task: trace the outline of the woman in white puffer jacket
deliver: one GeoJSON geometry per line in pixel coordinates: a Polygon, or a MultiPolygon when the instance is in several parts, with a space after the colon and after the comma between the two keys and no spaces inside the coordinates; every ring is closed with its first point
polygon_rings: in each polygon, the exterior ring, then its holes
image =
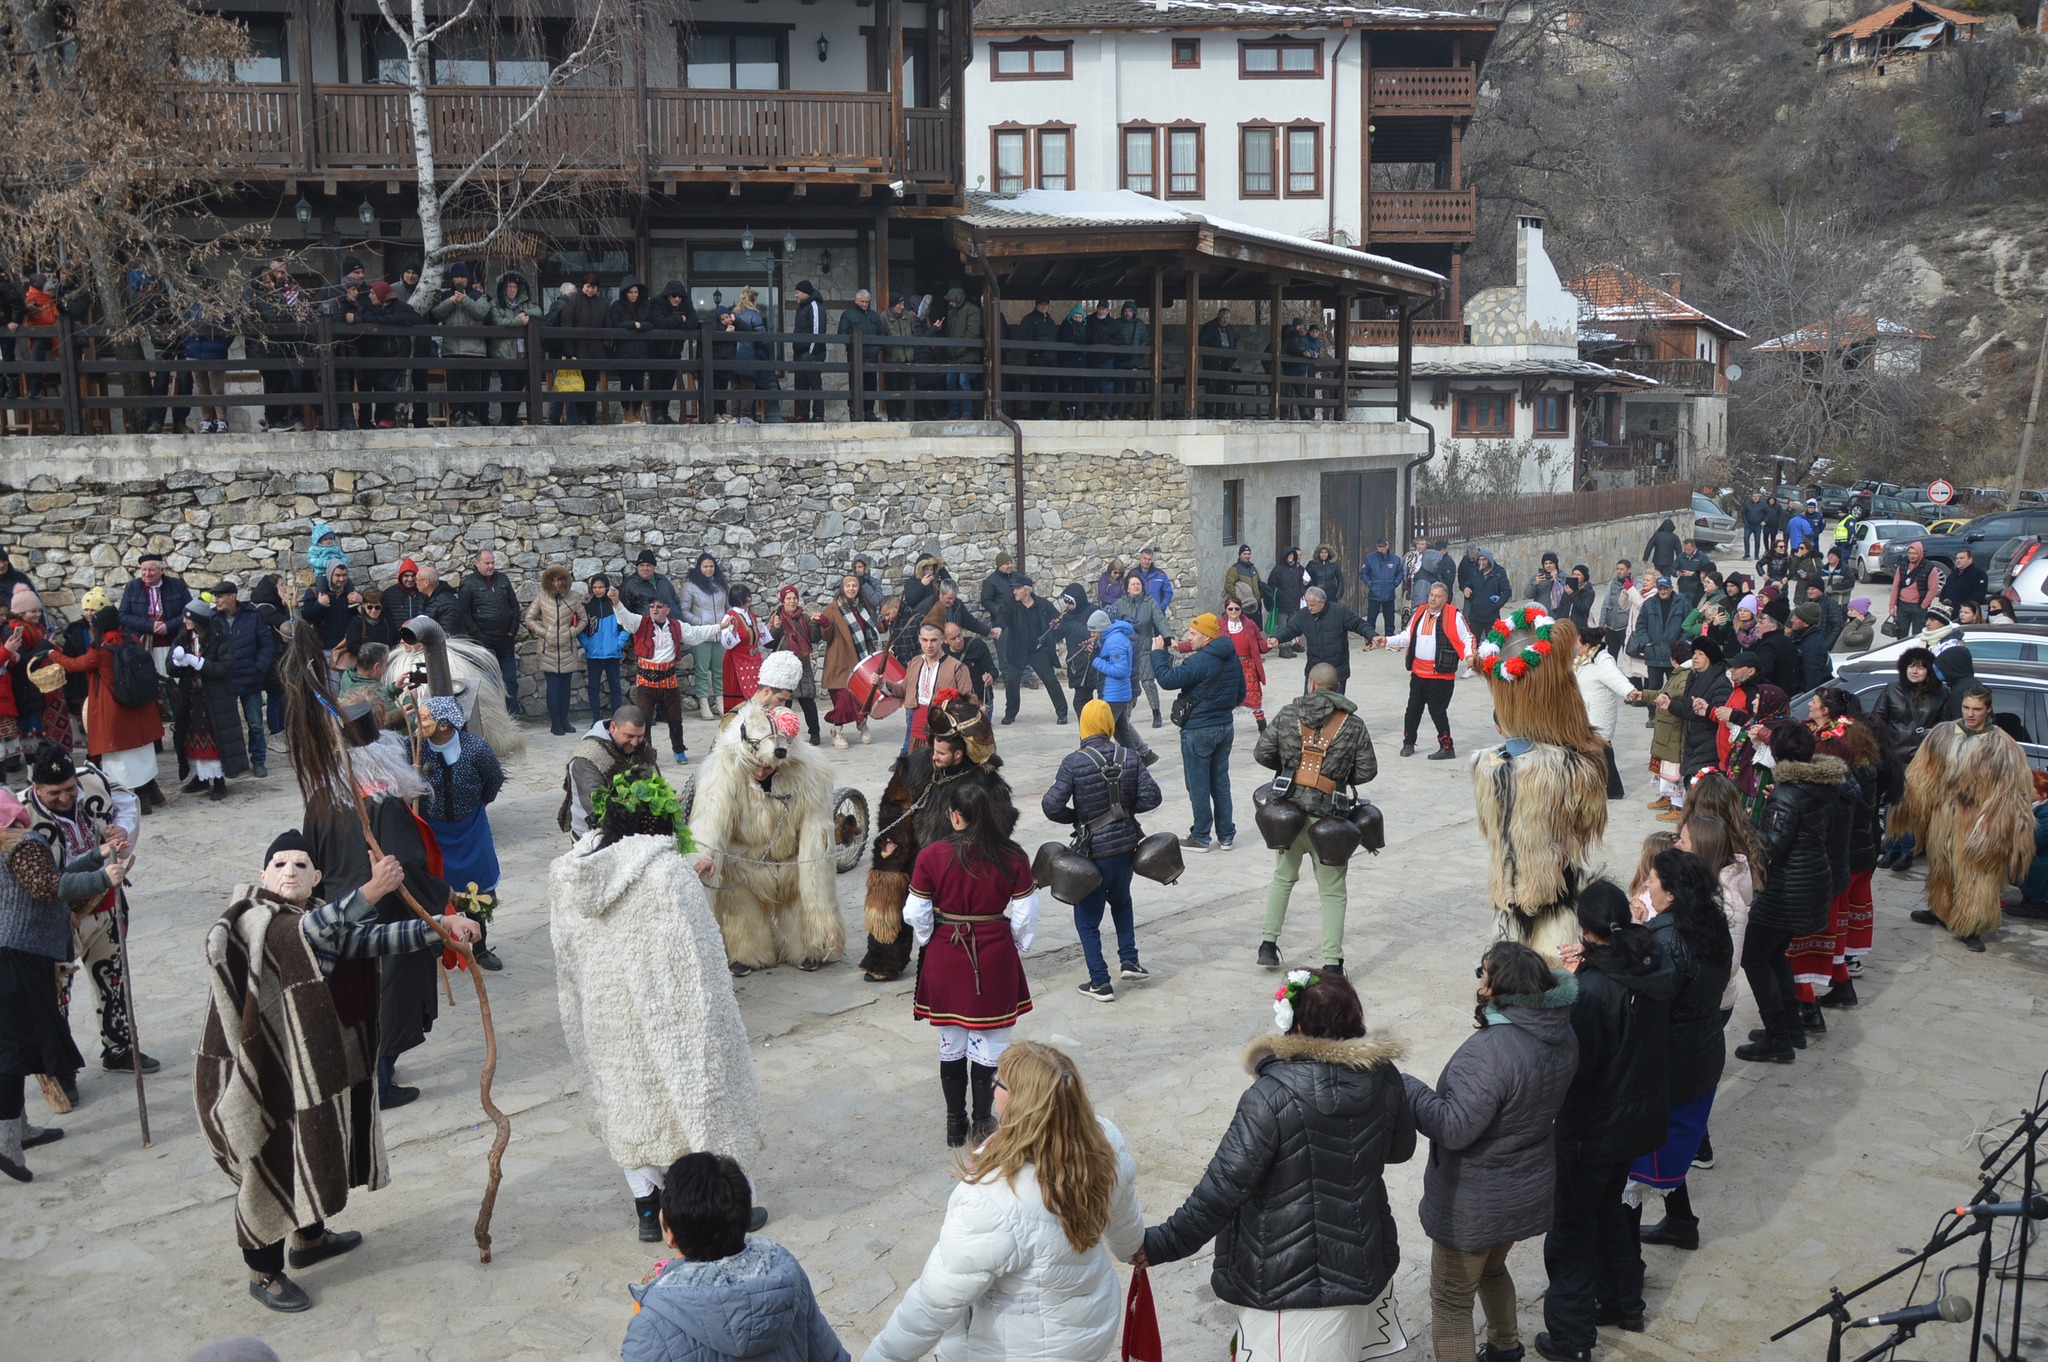
{"type": "Polygon", "coordinates": [[[1000,1124],[965,1167],[925,1267],[864,1355],[863,1362],[913,1362],[936,1351],[939,1362],[1101,1362],[1117,1342],[1124,1304],[1114,1263],[1136,1256],[1143,1245],[1144,1225],[1135,1190],[1135,1164],[1115,1126],[1095,1115],[1075,1066],[1062,1052],[1034,1042],[1019,1042],[1006,1049],[998,1065],[994,1108],[1000,1124]]]}

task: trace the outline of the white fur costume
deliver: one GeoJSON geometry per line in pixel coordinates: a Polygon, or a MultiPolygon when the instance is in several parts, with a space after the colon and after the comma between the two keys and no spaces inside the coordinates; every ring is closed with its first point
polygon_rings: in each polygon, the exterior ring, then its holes
{"type": "Polygon", "coordinates": [[[562,1023],[589,1127],[623,1168],[664,1167],[688,1152],[712,1151],[744,1159],[764,1148],[765,1135],[756,1074],[718,932],[698,877],[668,837],[632,836],[600,850],[601,833],[592,832],[551,865],[550,914],[562,1023]]]}
{"type": "Polygon", "coordinates": [[[696,777],[694,804],[688,824],[699,847],[718,867],[710,881],[714,908],[730,960],[753,969],[791,962],[812,968],[843,956],[845,937],[835,887],[832,770],[815,749],[777,728],[775,712],[750,699],[729,717],[696,777]]]}

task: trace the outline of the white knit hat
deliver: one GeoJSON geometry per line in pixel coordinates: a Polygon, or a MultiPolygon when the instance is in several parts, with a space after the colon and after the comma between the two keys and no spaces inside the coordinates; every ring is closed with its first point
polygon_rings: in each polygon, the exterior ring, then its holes
{"type": "Polygon", "coordinates": [[[763,661],[758,678],[759,684],[766,687],[794,691],[799,685],[804,669],[803,662],[792,652],[775,652],[763,661]]]}

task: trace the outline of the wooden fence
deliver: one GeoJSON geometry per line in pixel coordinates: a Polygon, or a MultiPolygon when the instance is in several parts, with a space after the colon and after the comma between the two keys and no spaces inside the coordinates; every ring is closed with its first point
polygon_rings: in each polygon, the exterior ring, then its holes
{"type": "Polygon", "coordinates": [[[1684,482],[1473,502],[1417,505],[1410,514],[1411,535],[1454,541],[1501,537],[1660,513],[1676,513],[1689,509],[1693,488],[1684,482]]]}

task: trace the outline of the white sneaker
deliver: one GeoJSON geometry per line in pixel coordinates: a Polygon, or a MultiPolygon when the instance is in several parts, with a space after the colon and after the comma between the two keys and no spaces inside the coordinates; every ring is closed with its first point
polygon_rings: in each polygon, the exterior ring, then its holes
{"type": "Polygon", "coordinates": [[[832,743],[835,748],[846,749],[849,745],[844,737],[841,729],[834,727],[832,743]]]}
{"type": "Polygon", "coordinates": [[[859,739],[862,744],[870,744],[872,740],[871,734],[867,723],[863,720],[858,727],[859,739]]]}

